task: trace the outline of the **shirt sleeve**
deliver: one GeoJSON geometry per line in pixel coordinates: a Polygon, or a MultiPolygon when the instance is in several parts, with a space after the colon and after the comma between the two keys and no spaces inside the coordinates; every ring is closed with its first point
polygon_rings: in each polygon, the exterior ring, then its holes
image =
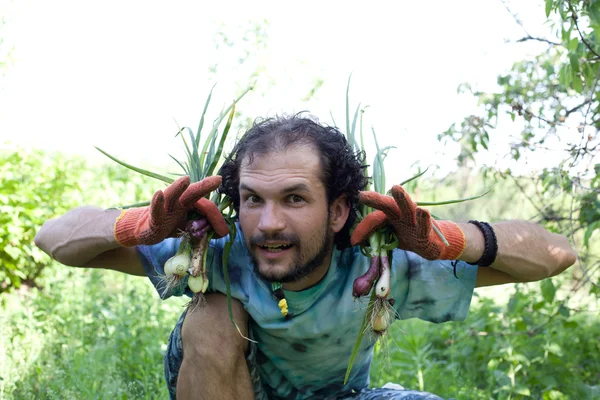
{"type": "Polygon", "coordinates": [[[186,295],[191,297],[192,293],[187,286],[187,279],[182,279],[179,283],[174,286],[168,287],[164,269],[165,262],[177,253],[181,240],[176,238],[169,238],[157,244],[153,245],[141,245],[137,246],[138,256],[139,256],[146,274],[157,291],[161,299],[166,299],[172,296],[179,296],[186,295]]]}
{"type": "Polygon", "coordinates": [[[391,290],[395,297],[395,306],[399,319],[417,318],[436,323],[451,321],[462,321],[467,317],[475,285],[478,268],[463,261],[437,260],[432,261],[424,259],[414,253],[398,250],[393,252],[391,290]]]}
{"type": "Polygon", "coordinates": [[[249,257],[238,228],[238,233],[232,243],[227,258],[227,268],[223,269],[223,254],[226,247],[226,243],[230,240],[229,236],[219,239],[211,241],[207,262],[211,267],[209,271],[209,287],[208,291],[213,292],[227,293],[227,282],[229,282],[229,290],[232,297],[241,301],[245,307],[251,293],[248,291],[254,292],[253,286],[254,278],[249,257]]]}
{"type": "MultiPolygon", "coordinates": [[[[166,299],[172,296],[185,296],[192,297],[193,293],[187,285],[187,276],[182,278],[177,285],[168,285],[164,270],[164,266],[168,259],[174,256],[179,248],[182,239],[169,238],[157,244],[148,246],[144,245],[137,246],[138,253],[147,276],[157,291],[161,299],[166,299]]],[[[227,237],[210,241],[207,251],[206,265],[209,282],[207,292],[217,292],[226,293],[225,272],[222,267],[223,248],[229,237],[227,237]]],[[[242,277],[247,278],[247,267],[249,260],[244,255],[243,246],[238,238],[233,246],[229,256],[228,276],[230,280],[230,288],[233,298],[245,299],[249,296],[240,288],[242,277]]]]}

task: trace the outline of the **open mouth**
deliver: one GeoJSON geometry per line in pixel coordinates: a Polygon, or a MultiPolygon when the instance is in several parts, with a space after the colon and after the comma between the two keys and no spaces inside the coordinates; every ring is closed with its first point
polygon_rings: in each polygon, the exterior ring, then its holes
{"type": "Polygon", "coordinates": [[[259,245],[260,248],[266,251],[274,253],[280,252],[288,249],[292,247],[292,245],[290,244],[272,244],[274,245],[268,244],[270,245],[259,245]]]}

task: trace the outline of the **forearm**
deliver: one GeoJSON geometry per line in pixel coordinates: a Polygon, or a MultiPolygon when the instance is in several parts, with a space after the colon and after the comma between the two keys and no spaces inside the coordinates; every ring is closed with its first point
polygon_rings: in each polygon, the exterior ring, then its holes
{"type": "MultiPolygon", "coordinates": [[[[515,282],[524,282],[541,280],[558,274],[576,262],[576,254],[566,237],[546,231],[540,225],[524,221],[506,221],[492,224],[498,242],[498,251],[495,262],[489,267],[513,277],[515,282]]],[[[460,259],[470,262],[475,262],[482,256],[484,248],[484,241],[482,233],[475,225],[466,223],[459,223],[460,228],[464,231],[466,240],[466,247],[460,259]]]]}
{"type": "Polygon", "coordinates": [[[117,218],[120,214],[120,210],[106,210],[96,207],[84,206],[73,209],[62,216],[48,221],[44,224],[35,237],[35,244],[54,259],[65,265],[74,266],[83,266],[101,254],[121,247],[114,238],[114,225],[117,218]]]}

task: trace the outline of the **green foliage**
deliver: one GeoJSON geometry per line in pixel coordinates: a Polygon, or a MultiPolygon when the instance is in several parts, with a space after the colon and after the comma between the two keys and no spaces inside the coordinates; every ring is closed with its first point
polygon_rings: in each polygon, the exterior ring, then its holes
{"type": "Polygon", "coordinates": [[[0,292],[13,288],[18,288],[23,282],[34,284],[41,271],[50,263],[50,258],[34,245],[33,240],[36,233],[45,221],[61,214],[74,207],[86,204],[93,204],[106,207],[112,207],[127,199],[149,199],[152,193],[145,179],[125,174],[122,167],[110,166],[102,170],[91,170],[82,158],[68,157],[57,153],[53,154],[38,150],[15,148],[0,152],[0,248],[0,292]]]}
{"type": "Polygon", "coordinates": [[[53,264],[40,275],[40,282],[47,290],[25,289],[3,294],[0,298],[0,389],[0,399],[168,399],[163,374],[162,360],[169,334],[182,311],[184,299],[175,299],[163,303],[145,279],[108,271],[75,269],[53,264]]]}
{"type": "Polygon", "coordinates": [[[547,399],[594,399],[600,397],[600,341],[600,319],[596,313],[582,314],[571,308],[577,303],[569,299],[569,292],[556,281],[546,280],[540,284],[516,285],[507,305],[503,306],[490,298],[477,298],[466,321],[462,323],[433,324],[417,320],[396,322],[386,346],[380,346],[371,372],[372,386],[377,387],[389,382],[399,383],[409,388],[430,391],[445,398],[470,399],[517,399],[524,398],[547,399]]]}
{"type": "MultiPolygon", "coordinates": [[[[160,399],[168,397],[162,371],[162,359],[169,334],[182,310],[184,299],[159,300],[152,287],[145,279],[127,276],[114,272],[69,268],[51,262],[35,280],[42,289],[24,285],[19,289],[0,295],[0,399],[121,398],[160,399]]],[[[516,286],[505,306],[488,298],[479,298],[464,323],[433,324],[414,320],[397,322],[392,328],[387,346],[380,345],[371,374],[372,386],[395,382],[412,389],[421,389],[456,399],[525,398],[556,399],[590,399],[600,397],[600,322],[597,313],[587,312],[598,309],[598,301],[573,290],[563,276],[542,283],[516,286]]],[[[42,211],[50,218],[75,205],[96,204],[105,207],[147,199],[157,188],[157,182],[115,165],[91,168],[82,160],[36,151],[19,150],[9,154],[21,165],[18,170],[3,163],[2,182],[13,185],[32,178],[35,182],[30,189],[18,186],[38,207],[27,208],[23,213],[42,211]]],[[[473,203],[452,204],[443,208],[444,217],[458,218],[467,214],[482,219],[502,218],[505,213],[527,213],[535,209],[527,200],[514,197],[516,182],[500,180],[485,200],[485,207],[473,207],[473,203]]],[[[442,182],[421,179],[417,188],[427,195],[426,201],[460,197],[484,191],[488,186],[481,177],[463,176],[462,172],[453,177],[446,177],[442,182]]]]}
{"type": "MultiPolygon", "coordinates": [[[[398,383],[408,388],[430,391],[445,398],[468,399],[516,399],[523,398],[546,399],[594,399],[600,397],[600,319],[597,312],[600,303],[597,292],[587,293],[581,290],[585,283],[577,266],[557,277],[537,283],[514,285],[483,290],[483,295],[475,297],[469,316],[461,323],[433,324],[417,320],[401,321],[392,326],[388,342],[379,346],[371,373],[371,385],[377,387],[389,382],[398,383]]],[[[541,223],[540,203],[535,201],[537,192],[547,215],[554,215],[545,222],[547,228],[555,232],[565,232],[569,227],[568,213],[559,214],[571,204],[571,193],[557,188],[568,183],[559,176],[553,175],[552,189],[545,192],[540,181],[527,177],[504,175],[488,170],[475,174],[467,167],[437,180],[422,178],[412,190],[422,201],[438,201],[445,198],[464,197],[470,194],[492,190],[480,203],[459,203],[432,210],[442,218],[453,220],[477,219],[495,221],[508,218],[527,219],[534,214],[541,223]]]]}
{"type": "MultiPolygon", "coordinates": [[[[534,172],[529,176],[520,175],[508,169],[486,171],[497,178],[513,180],[535,209],[532,217],[551,230],[568,236],[574,245],[581,244],[579,255],[588,270],[598,269],[598,247],[592,239],[600,229],[600,164],[597,157],[600,144],[600,0],[545,0],[548,31],[544,37],[532,37],[515,14],[515,19],[523,28],[524,36],[516,42],[534,41],[547,47],[537,55],[514,64],[510,70],[497,77],[497,90],[486,92],[475,90],[468,84],[461,85],[458,91],[470,93],[480,102],[479,113],[468,116],[438,136],[441,140],[457,142],[460,146],[458,161],[462,166],[471,166],[482,158],[489,158],[488,146],[494,142],[495,151],[505,153],[504,160],[512,160],[513,164],[526,162],[529,157],[542,153],[556,160],[556,164],[534,172]],[[505,139],[499,137],[499,128],[520,133],[513,137],[503,151],[500,147],[505,139]]],[[[591,282],[599,282],[597,275],[591,275],[591,282]]]]}
{"type": "Polygon", "coordinates": [[[73,204],[70,200],[72,193],[81,190],[77,174],[71,171],[82,171],[82,162],[78,160],[70,160],[57,155],[49,156],[40,151],[18,149],[0,153],[0,218],[0,291],[12,286],[19,287],[22,281],[32,280],[36,278],[44,267],[49,263],[50,259],[33,244],[34,235],[44,222],[52,216],[63,212],[73,204]]]}

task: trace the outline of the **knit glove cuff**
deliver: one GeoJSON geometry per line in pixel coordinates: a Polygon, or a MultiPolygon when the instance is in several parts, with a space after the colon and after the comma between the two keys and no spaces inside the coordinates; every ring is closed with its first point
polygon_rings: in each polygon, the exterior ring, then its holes
{"type": "Polygon", "coordinates": [[[123,247],[131,247],[140,244],[139,237],[139,230],[140,222],[147,220],[149,214],[147,208],[133,208],[135,209],[122,210],[120,215],[115,222],[114,233],[115,240],[123,247]]]}
{"type": "Polygon", "coordinates": [[[444,260],[456,260],[461,256],[466,246],[466,239],[463,230],[455,223],[451,221],[443,220],[441,221],[435,221],[434,223],[438,228],[445,238],[449,245],[448,246],[444,244],[435,231],[430,234],[436,237],[431,239],[441,242],[439,244],[440,254],[439,259],[444,260]]]}

